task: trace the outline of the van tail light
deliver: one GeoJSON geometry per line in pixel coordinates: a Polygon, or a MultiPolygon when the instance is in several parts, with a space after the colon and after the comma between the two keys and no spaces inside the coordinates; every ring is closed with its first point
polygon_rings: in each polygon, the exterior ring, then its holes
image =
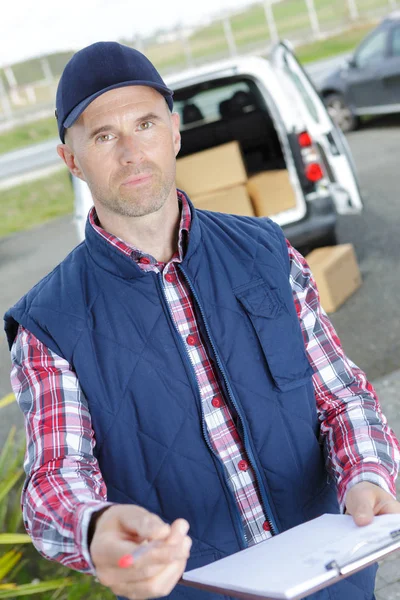
{"type": "Polygon", "coordinates": [[[305,170],[305,174],[308,180],[312,182],[316,182],[324,178],[324,174],[320,164],[315,162],[307,165],[305,170]]]}
{"type": "Polygon", "coordinates": [[[298,143],[300,147],[301,154],[304,167],[304,172],[308,181],[315,183],[326,177],[321,163],[319,154],[308,131],[302,131],[298,136],[298,143]]]}
{"type": "Polygon", "coordinates": [[[298,141],[301,148],[305,148],[313,146],[312,145],[312,141],[311,137],[307,131],[304,131],[298,135],[298,141]]]}

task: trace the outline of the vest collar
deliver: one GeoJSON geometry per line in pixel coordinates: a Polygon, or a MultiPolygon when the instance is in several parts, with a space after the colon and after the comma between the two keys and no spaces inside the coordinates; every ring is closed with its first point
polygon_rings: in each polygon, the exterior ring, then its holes
{"type": "MultiPolygon", "coordinates": [[[[126,279],[134,279],[143,277],[147,275],[137,264],[132,256],[126,255],[96,232],[87,218],[85,230],[85,245],[91,257],[99,267],[119,277],[126,279]]],[[[188,201],[191,213],[191,224],[188,244],[185,256],[182,264],[184,265],[197,250],[201,237],[200,223],[195,208],[186,194],[182,192],[188,201]]]]}

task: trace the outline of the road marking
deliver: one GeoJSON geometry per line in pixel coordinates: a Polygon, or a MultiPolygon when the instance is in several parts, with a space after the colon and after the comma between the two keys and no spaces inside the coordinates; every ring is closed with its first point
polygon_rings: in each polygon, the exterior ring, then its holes
{"type": "Polygon", "coordinates": [[[10,393],[2,398],[1,400],[0,398],[0,409],[5,407],[10,404],[11,404],[15,401],[15,397],[14,393],[10,393]]]}

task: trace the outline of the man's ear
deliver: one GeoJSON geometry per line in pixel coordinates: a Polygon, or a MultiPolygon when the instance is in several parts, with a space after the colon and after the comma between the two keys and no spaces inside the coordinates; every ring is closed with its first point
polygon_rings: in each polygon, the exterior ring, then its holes
{"type": "Polygon", "coordinates": [[[173,140],[175,151],[175,157],[179,153],[181,146],[180,122],[180,117],[178,113],[174,112],[171,114],[171,118],[173,130],[173,140]]]}
{"type": "Polygon", "coordinates": [[[64,162],[71,173],[73,175],[85,181],[84,176],[77,162],[74,152],[68,144],[59,144],[57,147],[57,152],[60,157],[64,162]]]}

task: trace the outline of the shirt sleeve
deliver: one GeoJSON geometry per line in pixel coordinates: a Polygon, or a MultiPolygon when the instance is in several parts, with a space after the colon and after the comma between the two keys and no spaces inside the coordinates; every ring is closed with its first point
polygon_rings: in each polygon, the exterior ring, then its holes
{"type": "Polygon", "coordinates": [[[325,441],[327,452],[327,467],[337,484],[340,505],[343,511],[346,492],[354,485],[362,481],[368,481],[380,486],[395,497],[396,493],[395,482],[399,467],[400,446],[383,413],[375,391],[364,372],[346,356],[334,327],[321,306],[316,284],[306,260],[287,241],[290,263],[290,278],[296,309],[304,339],[307,356],[314,371],[313,382],[319,418],[321,425],[321,437],[325,441]]]}
{"type": "Polygon", "coordinates": [[[47,558],[79,571],[94,574],[95,570],[90,557],[87,540],[89,522],[93,513],[108,505],[106,488],[93,452],[95,441],[87,401],[80,387],[77,377],[66,360],[60,357],[44,345],[31,333],[20,326],[11,352],[12,358],[11,384],[18,403],[24,414],[27,444],[24,466],[26,478],[23,488],[21,502],[25,527],[38,551],[47,558]]]}

